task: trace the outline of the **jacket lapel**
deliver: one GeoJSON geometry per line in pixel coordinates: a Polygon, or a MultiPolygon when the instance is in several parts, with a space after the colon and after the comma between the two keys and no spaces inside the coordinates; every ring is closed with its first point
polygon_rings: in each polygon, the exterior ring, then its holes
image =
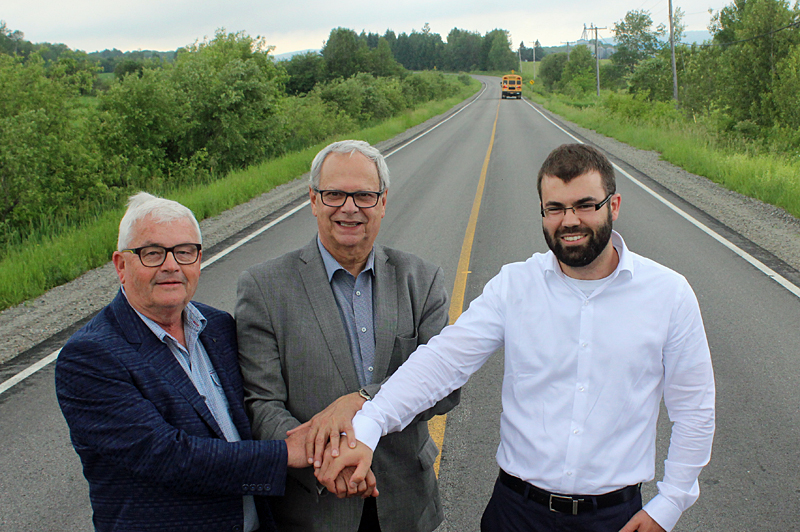
{"type": "Polygon", "coordinates": [[[359,385],[348,342],[337,306],[318,247],[315,236],[312,242],[303,248],[300,254],[299,273],[314,315],[319,326],[328,349],[347,388],[352,389],[358,389],[359,385]]]}
{"type": "Polygon", "coordinates": [[[376,344],[375,349],[375,374],[376,381],[382,381],[388,372],[396,334],[398,314],[397,295],[397,285],[395,269],[394,265],[389,261],[388,257],[380,246],[375,246],[375,276],[373,288],[374,322],[376,344]]]}
{"type": "Polygon", "coordinates": [[[181,396],[188,402],[218,437],[224,439],[222,432],[198,391],[180,364],[167,346],[157,338],[136,313],[120,290],[112,305],[119,324],[129,343],[140,346],[138,350],[144,359],[148,361],[163,378],[176,389],[181,396]]]}
{"type": "Polygon", "coordinates": [[[242,380],[238,375],[231,375],[231,371],[239,371],[238,367],[230,369],[224,358],[229,355],[238,363],[238,353],[225,354],[230,347],[224,344],[224,339],[219,339],[211,329],[209,320],[209,324],[199,336],[212,364],[216,370],[229,406],[228,410],[234,425],[243,440],[253,439],[249,420],[246,415],[243,405],[243,399],[240,385],[238,392],[233,383],[237,379],[242,380]]]}

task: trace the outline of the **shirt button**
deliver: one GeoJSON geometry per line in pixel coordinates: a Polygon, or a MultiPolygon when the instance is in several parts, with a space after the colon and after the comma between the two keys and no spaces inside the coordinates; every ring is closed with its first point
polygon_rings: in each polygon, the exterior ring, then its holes
{"type": "Polygon", "coordinates": [[[369,366],[368,369],[368,371],[372,372],[374,370],[373,366],[369,366]]]}
{"type": "Polygon", "coordinates": [[[583,392],[585,388],[583,387],[585,386],[579,386],[578,389],[580,392],[583,392]]]}
{"type": "Polygon", "coordinates": [[[358,291],[358,290],[354,293],[358,296],[361,296],[361,291],[358,291]]]}
{"type": "Polygon", "coordinates": [[[584,348],[586,348],[588,345],[588,343],[583,343],[582,346],[584,348]]]}
{"type": "Polygon", "coordinates": [[[572,472],[570,471],[569,470],[566,474],[568,475],[566,476],[572,476],[572,472]]]}
{"type": "Polygon", "coordinates": [[[587,300],[584,301],[584,306],[588,306],[589,305],[589,301],[587,300]]]}
{"type": "Polygon", "coordinates": [[[577,433],[578,435],[580,431],[577,429],[576,429],[572,432],[577,435],[577,433]]]}
{"type": "Polygon", "coordinates": [[[362,327],[361,330],[362,333],[364,333],[368,330],[367,329],[366,327],[362,327]]]}

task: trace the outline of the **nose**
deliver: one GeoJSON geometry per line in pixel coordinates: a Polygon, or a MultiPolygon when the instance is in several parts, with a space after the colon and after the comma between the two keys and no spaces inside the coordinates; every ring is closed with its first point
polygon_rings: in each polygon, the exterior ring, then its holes
{"type": "Polygon", "coordinates": [[[161,266],[161,270],[174,271],[179,270],[180,266],[177,262],[175,258],[174,251],[168,251],[166,255],[165,259],[161,266]]]}
{"type": "Polygon", "coordinates": [[[355,203],[355,198],[352,196],[347,196],[344,203],[340,208],[344,212],[349,213],[353,213],[359,210],[355,203]]]}
{"type": "Polygon", "coordinates": [[[564,215],[562,219],[562,226],[566,226],[571,227],[571,226],[580,225],[581,222],[575,211],[573,207],[567,207],[564,215]]]}

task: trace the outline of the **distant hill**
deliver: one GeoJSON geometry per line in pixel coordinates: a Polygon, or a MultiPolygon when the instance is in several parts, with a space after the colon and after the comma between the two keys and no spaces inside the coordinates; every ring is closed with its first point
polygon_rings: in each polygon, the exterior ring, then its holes
{"type": "Polygon", "coordinates": [[[698,43],[696,44],[701,44],[706,41],[711,41],[712,38],[710,33],[705,30],[700,31],[687,31],[682,41],[687,44],[698,43]]]}
{"type": "Polygon", "coordinates": [[[320,49],[305,49],[305,50],[290,52],[274,55],[274,58],[278,61],[286,60],[290,60],[294,55],[303,54],[309,52],[320,52],[320,49]]]}

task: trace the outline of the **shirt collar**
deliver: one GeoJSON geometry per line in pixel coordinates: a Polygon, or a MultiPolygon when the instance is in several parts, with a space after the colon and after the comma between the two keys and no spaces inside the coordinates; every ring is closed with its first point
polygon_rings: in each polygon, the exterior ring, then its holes
{"type": "MultiPolygon", "coordinates": [[[[620,234],[612,230],[611,237],[611,241],[619,256],[619,262],[614,272],[608,277],[614,278],[624,271],[628,271],[632,278],[634,271],[633,259],[623,239],[620,234]]],[[[551,272],[561,277],[565,277],[558,261],[553,252],[549,251],[547,254],[549,260],[546,261],[544,268],[546,272],[551,272]]]]}
{"type": "MultiPolygon", "coordinates": [[[[335,272],[341,269],[347,272],[330,253],[324,246],[317,235],[317,244],[323,260],[329,282],[330,282],[335,272]]],[[[363,271],[370,271],[374,274],[374,246],[369,255],[363,271]]]]}
{"type": "MultiPolygon", "coordinates": [[[[186,306],[182,314],[184,328],[185,332],[195,338],[199,336],[206,326],[207,320],[191,301],[186,306]]],[[[178,341],[164,330],[158,323],[144,315],[132,306],[131,307],[153,333],[158,337],[160,341],[165,342],[165,338],[170,338],[176,342],[178,341]]],[[[127,295],[123,286],[121,289],[127,301],[127,295]]]]}

